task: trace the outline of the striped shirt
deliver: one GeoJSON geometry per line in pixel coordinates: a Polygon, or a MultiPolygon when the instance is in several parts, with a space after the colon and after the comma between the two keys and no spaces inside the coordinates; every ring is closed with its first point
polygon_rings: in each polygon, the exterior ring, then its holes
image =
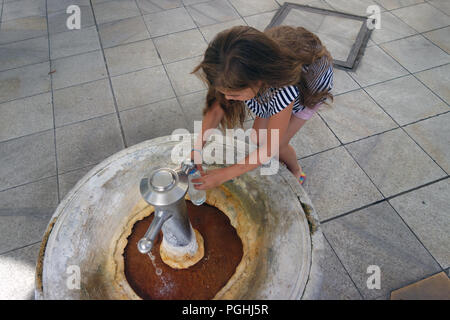
{"type": "MultiPolygon", "coordinates": [[[[292,85],[279,88],[269,88],[268,91],[263,94],[246,101],[245,102],[249,109],[257,116],[263,118],[268,118],[281,111],[291,104],[295,100],[292,113],[296,113],[302,111],[305,107],[302,103],[302,94],[297,86],[292,85]],[[259,103],[260,97],[262,101],[267,101],[264,103],[259,103]]],[[[332,64],[324,57],[323,57],[310,65],[304,65],[302,69],[302,77],[310,92],[314,93],[331,90],[333,83],[333,71],[332,64]]]]}

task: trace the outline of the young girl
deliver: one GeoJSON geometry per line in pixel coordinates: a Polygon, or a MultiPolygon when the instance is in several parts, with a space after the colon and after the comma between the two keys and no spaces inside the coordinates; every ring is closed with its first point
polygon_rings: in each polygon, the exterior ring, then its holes
{"type": "MultiPolygon", "coordinates": [[[[245,160],[245,164],[237,164],[203,173],[201,178],[193,180],[197,189],[210,189],[253,169],[276,155],[302,184],[306,177],[297,161],[297,156],[289,141],[327,98],[334,99],[330,92],[333,81],[332,58],[317,36],[301,27],[280,26],[261,32],[249,26],[237,26],[219,33],[209,45],[202,61],[194,70],[208,85],[206,107],[203,112],[202,132],[216,127],[220,124],[227,128],[234,128],[238,123],[242,126],[249,108],[256,116],[253,126],[255,135],[251,135],[251,139],[259,148],[253,153],[268,156],[264,159],[258,158],[257,164],[249,164],[250,154],[245,160]],[[279,138],[272,142],[271,134],[273,129],[278,129],[279,138]],[[268,129],[264,139],[260,129],[268,129]]],[[[200,134],[190,155],[196,164],[201,163],[201,150],[208,137],[200,134]]]]}

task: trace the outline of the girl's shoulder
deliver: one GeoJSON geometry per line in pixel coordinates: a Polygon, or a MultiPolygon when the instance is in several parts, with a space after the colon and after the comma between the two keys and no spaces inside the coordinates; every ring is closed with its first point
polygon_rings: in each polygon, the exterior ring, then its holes
{"type": "Polygon", "coordinates": [[[294,85],[290,85],[282,87],[276,88],[273,87],[268,89],[263,93],[258,95],[254,98],[250,100],[244,101],[247,105],[257,116],[265,118],[269,117],[279,112],[291,104],[299,95],[299,89],[294,85]]]}
{"type": "Polygon", "coordinates": [[[289,103],[288,104],[294,100],[299,94],[299,90],[297,86],[293,85],[287,85],[289,86],[285,86],[277,88],[271,88],[272,92],[272,99],[270,100],[280,101],[280,99],[282,100],[289,101],[289,103]]]}

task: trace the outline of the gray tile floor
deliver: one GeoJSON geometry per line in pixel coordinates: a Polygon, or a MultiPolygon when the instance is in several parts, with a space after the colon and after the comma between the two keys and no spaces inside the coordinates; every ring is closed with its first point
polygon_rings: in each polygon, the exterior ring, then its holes
{"type": "MultiPolygon", "coordinates": [[[[93,166],[109,156],[136,143],[170,133],[177,128],[193,128],[192,121],[201,119],[201,110],[206,91],[202,83],[189,73],[201,57],[208,43],[217,32],[235,25],[247,24],[263,30],[283,1],[271,0],[245,1],[237,0],[0,0],[0,299],[33,299],[35,263],[42,235],[55,208],[72,186],[93,166]],[[72,3],[81,7],[81,31],[68,31],[65,24],[67,18],[66,9],[72,3]]],[[[292,143],[307,174],[305,188],[317,209],[326,239],[327,265],[321,266],[325,274],[321,299],[386,299],[392,291],[450,267],[450,199],[449,195],[450,151],[450,65],[449,46],[450,8],[448,0],[290,0],[292,2],[364,15],[368,5],[377,4],[381,10],[381,29],[374,31],[365,54],[356,72],[336,71],[333,107],[322,109],[294,138],[292,143]],[[368,265],[378,265],[381,270],[381,289],[367,289],[368,265]]],[[[244,126],[252,126],[250,118],[244,126]]]]}

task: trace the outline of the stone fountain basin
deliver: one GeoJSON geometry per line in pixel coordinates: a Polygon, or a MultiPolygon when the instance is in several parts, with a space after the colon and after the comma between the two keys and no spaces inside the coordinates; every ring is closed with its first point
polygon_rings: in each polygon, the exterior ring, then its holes
{"type": "MultiPolygon", "coordinates": [[[[181,142],[171,140],[170,135],[146,141],[123,150],[111,156],[90,170],[63,199],[54,213],[43,237],[36,270],[36,299],[140,299],[128,284],[124,274],[124,260],[122,255],[134,223],[153,213],[153,208],[142,199],[139,189],[140,180],[156,168],[177,166],[171,160],[171,150],[181,142]],[[79,289],[68,284],[73,280],[73,268],[79,270],[79,289]]],[[[273,175],[261,175],[258,168],[207,192],[207,203],[218,208],[227,215],[243,242],[243,257],[231,279],[216,295],[213,299],[313,299],[318,295],[322,277],[319,265],[323,252],[322,235],[318,219],[310,200],[298,182],[284,166],[280,165],[278,173],[273,175]]],[[[236,152],[238,158],[243,157],[238,146],[247,146],[243,141],[227,142],[212,141],[209,145],[226,152],[236,152]]],[[[182,141],[193,141],[194,136],[185,135],[182,141]]]]}

